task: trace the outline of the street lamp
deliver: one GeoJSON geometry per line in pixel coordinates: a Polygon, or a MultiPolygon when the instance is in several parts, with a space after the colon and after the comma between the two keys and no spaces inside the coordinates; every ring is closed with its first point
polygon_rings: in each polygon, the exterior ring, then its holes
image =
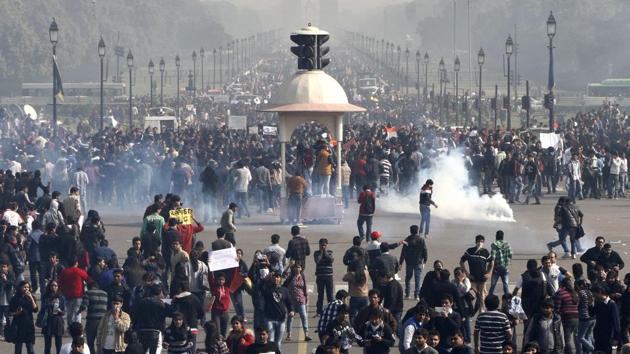
{"type": "Polygon", "coordinates": [[[200,49],[200,53],[201,73],[201,87],[202,91],[205,91],[204,78],[204,63],[205,51],[203,47],[200,49]]]}
{"type": "Polygon", "coordinates": [[[52,122],[53,134],[56,138],[57,126],[57,107],[56,98],[57,82],[55,72],[56,48],[58,41],[58,35],[59,29],[57,24],[54,18],[49,28],[49,35],[50,41],[52,45],[53,63],[53,79],[52,83],[53,89],[53,118],[52,122]]]}
{"type": "Polygon", "coordinates": [[[419,105],[420,95],[420,67],[421,55],[419,50],[417,50],[416,54],[417,74],[416,88],[417,90],[417,102],[419,105]]]}
{"type": "Polygon", "coordinates": [[[196,51],[193,51],[192,55],[193,65],[193,84],[191,87],[194,93],[196,90],[196,65],[197,55],[196,51]]]}
{"type": "Polygon", "coordinates": [[[213,74],[212,79],[212,87],[214,90],[216,83],[216,59],[217,51],[215,47],[213,50],[213,59],[212,70],[213,74]]]}
{"type": "Polygon", "coordinates": [[[225,79],[229,80],[231,76],[231,61],[230,56],[231,58],[231,42],[227,44],[226,52],[227,56],[227,69],[226,74],[227,72],[227,78],[225,79]]]}
{"type": "Polygon", "coordinates": [[[428,98],[428,66],[430,59],[427,51],[424,55],[425,73],[425,86],[424,91],[425,105],[428,98]]]}
{"type": "Polygon", "coordinates": [[[443,120],[443,101],[444,103],[443,96],[443,91],[444,79],[445,64],[443,59],[442,57],[439,63],[439,76],[440,92],[438,106],[439,106],[440,118],[441,123],[443,120]]]}
{"type": "Polygon", "coordinates": [[[133,130],[132,129],[132,124],[133,113],[132,106],[133,102],[132,97],[132,78],[133,60],[133,56],[131,50],[129,50],[127,57],[127,63],[129,71],[129,131],[133,130]]]}
{"type": "Polygon", "coordinates": [[[222,59],[223,47],[221,46],[220,45],[218,53],[219,55],[219,86],[222,86],[223,82],[222,79],[223,75],[222,68],[222,59]]]}
{"type": "Polygon", "coordinates": [[[177,97],[176,101],[177,111],[176,109],[178,122],[179,122],[180,114],[180,71],[181,61],[179,55],[176,55],[175,59],[176,69],[177,90],[177,94],[176,92],[177,97]]]}
{"type": "Polygon", "coordinates": [[[460,57],[456,56],[454,64],[455,78],[455,112],[456,118],[455,116],[456,125],[459,125],[459,107],[458,86],[458,75],[461,67],[461,63],[459,58],[460,57]]]}
{"type": "Polygon", "coordinates": [[[507,130],[511,132],[511,104],[510,79],[511,75],[510,70],[510,58],[513,53],[513,41],[510,34],[506,40],[505,47],[505,52],[507,56],[507,108],[507,130]]]}
{"type": "Polygon", "coordinates": [[[477,98],[477,102],[479,118],[479,123],[481,123],[482,117],[481,97],[482,93],[482,68],[485,61],[485,54],[482,47],[481,47],[478,53],[479,76],[479,88],[477,98]]]}
{"type": "Polygon", "coordinates": [[[405,51],[406,59],[405,78],[405,90],[407,97],[409,94],[409,87],[408,83],[409,79],[409,58],[410,52],[408,48],[407,47],[405,51]]]}
{"type": "Polygon", "coordinates": [[[104,41],[102,37],[101,37],[98,44],[98,53],[100,60],[100,131],[102,131],[104,127],[103,128],[104,122],[103,124],[104,114],[104,92],[103,88],[104,76],[104,71],[103,60],[106,53],[106,46],[104,41]]]}
{"type": "Polygon", "coordinates": [[[163,104],[163,79],[165,68],[165,62],[163,57],[162,56],[159,63],[160,77],[160,105],[162,108],[163,104]]]}
{"type": "Polygon", "coordinates": [[[239,71],[239,47],[240,39],[236,38],[234,42],[234,53],[233,57],[234,59],[234,63],[233,67],[234,75],[237,75],[239,71]]]}
{"type": "Polygon", "coordinates": [[[153,97],[154,99],[153,90],[153,80],[154,68],[154,64],[152,60],[150,60],[148,65],[148,69],[150,78],[150,106],[153,107],[153,97]]]}
{"type": "Polygon", "coordinates": [[[553,133],[554,113],[554,101],[553,90],[555,83],[554,79],[553,60],[553,39],[556,33],[556,20],[551,11],[547,21],[547,34],[549,38],[549,60],[548,83],[549,98],[547,101],[547,107],[549,110],[549,131],[553,133]]]}

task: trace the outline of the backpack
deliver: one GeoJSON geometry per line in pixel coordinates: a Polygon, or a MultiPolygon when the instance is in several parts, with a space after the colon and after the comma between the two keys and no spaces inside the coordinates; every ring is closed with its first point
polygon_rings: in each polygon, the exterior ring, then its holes
{"type": "Polygon", "coordinates": [[[362,209],[364,213],[371,214],[373,214],[375,210],[375,206],[374,197],[373,195],[366,195],[361,205],[361,209],[362,209]]]}

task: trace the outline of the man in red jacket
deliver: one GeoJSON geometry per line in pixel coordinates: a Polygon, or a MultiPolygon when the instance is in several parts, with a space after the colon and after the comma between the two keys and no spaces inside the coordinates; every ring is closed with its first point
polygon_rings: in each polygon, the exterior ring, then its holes
{"type": "Polygon", "coordinates": [[[357,220],[358,233],[361,238],[366,237],[366,242],[370,242],[370,237],[372,230],[372,221],[375,210],[376,200],[376,196],[373,192],[368,185],[363,185],[363,191],[359,195],[357,200],[360,206],[358,219],[357,220]],[[366,224],[366,230],[364,233],[363,224],[366,224]]]}
{"type": "Polygon", "coordinates": [[[59,287],[66,300],[67,322],[69,324],[76,322],[81,322],[81,313],[79,309],[81,305],[84,294],[84,282],[86,282],[88,278],[86,271],[78,267],[78,261],[76,258],[70,261],[71,266],[62,270],[59,276],[59,287]]]}
{"type": "Polygon", "coordinates": [[[184,249],[189,255],[191,252],[193,247],[194,241],[194,235],[203,231],[204,227],[193,217],[194,224],[186,224],[188,225],[178,223],[176,226],[176,230],[181,234],[180,240],[183,251],[184,249]]]}

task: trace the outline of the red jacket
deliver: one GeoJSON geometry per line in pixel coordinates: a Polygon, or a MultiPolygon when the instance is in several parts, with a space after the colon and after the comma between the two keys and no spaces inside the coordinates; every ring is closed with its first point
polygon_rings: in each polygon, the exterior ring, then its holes
{"type": "Polygon", "coordinates": [[[59,287],[62,293],[66,299],[73,299],[82,298],[84,294],[84,289],[83,282],[87,281],[88,277],[87,273],[84,270],[77,267],[70,267],[62,270],[59,276],[59,287]]]}
{"type": "Polygon", "coordinates": [[[192,250],[193,246],[193,235],[197,233],[201,232],[205,229],[201,224],[197,224],[193,225],[191,224],[187,225],[179,224],[176,226],[176,230],[180,233],[181,237],[180,242],[183,250],[185,250],[189,255],[192,250]]]}
{"type": "Polygon", "coordinates": [[[359,215],[365,215],[369,216],[374,214],[376,205],[376,197],[374,193],[370,190],[369,189],[365,191],[363,191],[359,194],[358,201],[360,205],[359,215]],[[366,208],[364,203],[368,197],[372,199],[372,209],[374,210],[366,210],[366,208]]]}

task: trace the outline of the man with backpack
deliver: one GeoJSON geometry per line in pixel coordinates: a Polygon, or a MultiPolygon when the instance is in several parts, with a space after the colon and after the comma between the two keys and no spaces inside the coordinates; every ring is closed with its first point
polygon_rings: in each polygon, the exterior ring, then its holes
{"type": "Polygon", "coordinates": [[[368,185],[363,185],[363,192],[359,193],[358,202],[360,205],[359,215],[357,221],[358,233],[361,238],[366,237],[366,241],[369,241],[369,236],[372,230],[372,221],[375,210],[375,203],[376,197],[374,193],[368,185]],[[363,224],[366,224],[366,230],[364,233],[363,224]]]}

